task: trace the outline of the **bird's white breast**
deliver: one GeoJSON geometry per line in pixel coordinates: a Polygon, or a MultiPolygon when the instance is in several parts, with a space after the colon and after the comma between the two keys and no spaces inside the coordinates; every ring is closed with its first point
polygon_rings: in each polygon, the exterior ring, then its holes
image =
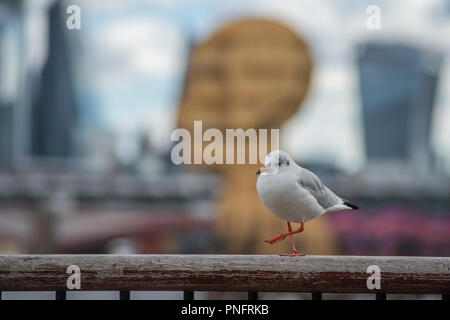
{"type": "Polygon", "coordinates": [[[258,177],[257,184],[257,192],[263,202],[270,211],[277,216],[282,219],[293,222],[305,222],[313,219],[324,213],[324,209],[319,205],[314,197],[310,194],[308,190],[301,188],[297,181],[297,176],[288,170],[274,175],[263,175],[258,177]]]}

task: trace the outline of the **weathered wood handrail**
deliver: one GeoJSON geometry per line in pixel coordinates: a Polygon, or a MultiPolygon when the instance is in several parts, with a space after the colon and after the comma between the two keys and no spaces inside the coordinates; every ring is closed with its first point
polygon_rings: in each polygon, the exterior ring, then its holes
{"type": "Polygon", "coordinates": [[[403,257],[363,256],[323,256],[285,257],[269,255],[0,255],[0,291],[67,291],[66,282],[70,274],[66,273],[68,266],[77,265],[81,270],[81,290],[150,290],[203,291],[250,291],[341,292],[428,293],[450,294],[450,257],[403,257]],[[381,289],[369,290],[366,284],[370,273],[365,273],[370,265],[377,265],[381,271],[381,289]]]}

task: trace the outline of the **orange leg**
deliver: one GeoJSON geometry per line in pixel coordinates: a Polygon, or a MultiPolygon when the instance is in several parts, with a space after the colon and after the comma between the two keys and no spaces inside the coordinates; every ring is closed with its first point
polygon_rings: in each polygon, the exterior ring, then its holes
{"type": "Polygon", "coordinates": [[[298,233],[302,232],[304,229],[304,223],[302,222],[300,228],[294,231],[293,232],[291,226],[289,220],[287,223],[289,232],[284,234],[281,234],[273,239],[265,240],[265,242],[272,244],[278,243],[279,242],[289,236],[291,237],[291,241],[292,249],[293,249],[292,253],[297,252],[297,250],[295,250],[295,247],[292,235],[298,233]]]}
{"type": "MultiPolygon", "coordinates": [[[[291,233],[290,235],[291,241],[291,246],[292,250],[291,253],[285,254],[281,254],[281,256],[304,256],[304,254],[296,250],[294,241],[292,233],[292,228],[291,227],[290,222],[287,222],[288,228],[289,233],[291,233]]],[[[299,231],[301,228],[302,232],[304,228],[302,222],[300,229],[299,227],[299,231]]],[[[301,232],[300,230],[299,232],[301,232]]]]}

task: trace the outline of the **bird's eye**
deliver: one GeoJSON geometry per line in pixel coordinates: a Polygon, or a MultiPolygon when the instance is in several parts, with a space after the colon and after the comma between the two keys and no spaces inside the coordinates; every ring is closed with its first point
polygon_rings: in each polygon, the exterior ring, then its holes
{"type": "Polygon", "coordinates": [[[279,161],[279,166],[283,165],[282,164],[282,161],[279,161]]]}

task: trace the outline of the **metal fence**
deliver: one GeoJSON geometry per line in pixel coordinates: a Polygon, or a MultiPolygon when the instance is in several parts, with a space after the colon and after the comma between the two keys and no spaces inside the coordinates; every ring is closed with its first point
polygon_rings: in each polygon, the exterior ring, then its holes
{"type": "Polygon", "coordinates": [[[248,300],[257,300],[259,292],[310,292],[313,300],[322,300],[322,293],[373,293],[377,299],[384,300],[387,293],[430,293],[441,294],[443,299],[450,299],[450,257],[394,257],[372,256],[321,256],[287,257],[268,255],[0,255],[0,299],[2,291],[56,291],[56,300],[64,300],[73,280],[78,277],[80,288],[71,288],[75,291],[120,291],[120,300],[130,300],[130,291],[183,291],[185,300],[193,300],[195,291],[230,291],[248,292],[248,300]],[[373,288],[379,278],[379,286],[373,288]]]}

